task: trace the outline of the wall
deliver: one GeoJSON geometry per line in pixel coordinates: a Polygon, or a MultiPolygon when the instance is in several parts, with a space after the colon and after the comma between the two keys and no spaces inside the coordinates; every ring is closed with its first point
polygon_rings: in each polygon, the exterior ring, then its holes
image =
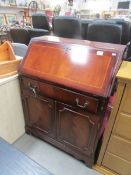
{"type": "Polygon", "coordinates": [[[24,125],[25,127],[23,111],[22,106],[20,94],[19,82],[17,77],[15,76],[13,76],[9,78],[0,79],[0,136],[10,143],[12,143],[25,133],[25,130],[24,125]]]}

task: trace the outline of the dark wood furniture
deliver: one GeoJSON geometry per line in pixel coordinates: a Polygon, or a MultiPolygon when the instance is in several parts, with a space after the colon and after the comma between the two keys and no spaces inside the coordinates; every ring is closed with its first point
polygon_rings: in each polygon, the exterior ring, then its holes
{"type": "Polygon", "coordinates": [[[78,40],[57,38],[57,37],[48,36],[32,40],[27,53],[22,63],[19,71],[22,97],[25,116],[26,132],[32,134],[42,139],[71,154],[77,158],[86,162],[89,167],[93,166],[95,155],[95,151],[102,132],[104,118],[109,96],[110,96],[115,76],[121,62],[122,56],[125,46],[112,44],[100,43],[78,40]]]}
{"type": "Polygon", "coordinates": [[[30,175],[28,174],[35,175],[54,175],[51,173],[46,169],[42,167],[38,164],[29,158],[21,152],[19,151],[15,148],[6,142],[2,139],[0,139],[0,174],[3,175],[30,175]]]}

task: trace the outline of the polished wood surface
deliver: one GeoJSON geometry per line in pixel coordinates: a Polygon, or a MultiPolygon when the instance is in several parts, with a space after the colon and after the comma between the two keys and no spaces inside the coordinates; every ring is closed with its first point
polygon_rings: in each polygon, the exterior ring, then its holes
{"type": "Polygon", "coordinates": [[[7,61],[12,60],[16,60],[15,54],[13,50],[13,48],[11,44],[12,43],[10,43],[7,41],[5,42],[1,45],[0,46],[0,61],[7,61]]]}
{"type": "MultiPolygon", "coordinates": [[[[98,95],[107,97],[110,93],[112,85],[111,83],[121,62],[123,50],[124,50],[124,46],[120,46],[115,49],[115,45],[111,44],[109,49],[101,49],[101,44],[97,45],[97,47],[90,43],[90,44],[80,40],[76,40],[74,45],[74,40],[68,40],[68,44],[66,43],[62,43],[62,39],[57,44],[53,39],[48,42],[46,39],[42,38],[43,40],[38,42],[34,40],[30,46],[27,54],[22,65],[22,69],[20,69],[20,72],[41,78],[42,79],[57,83],[61,85],[83,91],[98,95]]],[[[58,40],[61,38],[57,38],[58,40]]]]}
{"type": "Polygon", "coordinates": [[[0,139],[0,174],[3,175],[36,175],[54,175],[48,171],[48,170],[43,167],[42,167],[38,164],[29,158],[21,152],[16,149],[12,146],[10,145],[2,139],[0,139]]]}
{"type": "Polygon", "coordinates": [[[21,60],[14,60],[10,61],[4,61],[0,62],[0,78],[6,77],[13,74],[17,74],[17,71],[19,67],[21,60]]]}
{"type": "Polygon", "coordinates": [[[110,96],[116,73],[122,61],[122,56],[125,46],[116,45],[99,43],[79,40],[64,39],[56,37],[42,37],[37,39],[32,40],[27,53],[22,63],[19,71],[23,106],[25,115],[26,131],[27,133],[32,134],[52,144],[79,159],[84,161],[89,167],[92,167],[95,161],[95,152],[104,129],[104,119],[107,106],[109,97],[110,96]]]}
{"type": "Polygon", "coordinates": [[[26,120],[26,125],[30,127],[35,128],[42,131],[45,135],[47,135],[51,137],[55,137],[55,130],[54,132],[55,126],[55,117],[54,112],[55,114],[55,110],[54,106],[55,104],[52,99],[43,98],[39,97],[35,98],[31,96],[27,93],[25,93],[24,104],[25,104],[25,108],[27,113],[26,120]]]}
{"type": "Polygon", "coordinates": [[[27,133],[32,134],[43,139],[74,156],[78,159],[83,160],[90,167],[93,165],[95,157],[95,152],[99,138],[103,118],[101,115],[105,109],[106,100],[100,100],[99,98],[95,98],[78,93],[76,93],[73,91],[62,88],[57,87],[57,86],[46,83],[40,82],[33,79],[21,76],[20,83],[21,81],[22,98],[25,116],[26,130],[27,133]],[[80,99],[77,103],[76,99],[80,99]],[[100,105],[100,101],[103,103],[100,105]],[[84,106],[87,102],[89,103],[84,106]]]}
{"type": "MultiPolygon", "coordinates": [[[[36,81],[25,77],[23,80],[23,86],[25,90],[29,90],[29,81],[31,87],[35,87],[36,91],[36,93],[42,96],[48,97],[49,98],[53,98],[55,100],[60,101],[64,103],[69,104],[75,107],[78,107],[78,105],[84,105],[85,103],[89,103],[88,104],[85,108],[85,110],[87,110],[91,112],[98,113],[96,112],[100,111],[99,104],[99,100],[97,98],[84,95],[77,93],[76,92],[61,88],[54,85],[52,85],[45,83],[36,81]]],[[[32,92],[31,90],[30,92],[32,92]]]]}

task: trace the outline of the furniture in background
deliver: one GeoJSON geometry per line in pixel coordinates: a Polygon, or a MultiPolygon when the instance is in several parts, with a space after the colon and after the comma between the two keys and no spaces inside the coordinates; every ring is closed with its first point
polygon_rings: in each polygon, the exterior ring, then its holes
{"type": "Polygon", "coordinates": [[[124,61],[121,66],[117,74],[118,82],[117,96],[116,97],[115,104],[112,111],[107,128],[104,135],[104,138],[99,156],[97,164],[98,164],[98,167],[96,167],[97,170],[103,172],[110,172],[110,174],[114,174],[116,173],[120,175],[129,175],[131,172],[131,120],[131,63],[129,62],[124,61]]]}
{"type": "Polygon", "coordinates": [[[41,36],[48,35],[51,33],[47,30],[43,29],[40,29],[36,28],[38,29],[34,28],[29,28],[28,31],[30,38],[38,37],[41,36]]]}
{"type": "Polygon", "coordinates": [[[123,53],[125,46],[112,44],[102,43],[68,39],[50,36],[45,36],[45,37],[33,39],[21,66],[19,71],[20,77],[20,82],[24,113],[25,114],[26,132],[42,139],[52,144],[79,159],[85,161],[90,168],[94,164],[95,158],[95,152],[102,133],[104,128],[103,125],[109,97],[110,97],[114,82],[115,76],[121,62],[123,53]]]}
{"type": "Polygon", "coordinates": [[[10,30],[10,34],[13,42],[16,43],[20,43],[28,45],[30,41],[33,37],[37,37],[47,35],[49,34],[49,31],[43,29],[27,28],[11,28],[10,30]]]}
{"type": "Polygon", "coordinates": [[[48,17],[46,15],[42,14],[36,14],[32,15],[32,22],[33,28],[42,29],[44,29],[50,31],[50,25],[49,27],[48,17]]]}
{"type": "Polygon", "coordinates": [[[0,139],[0,174],[3,175],[21,175],[19,174],[26,175],[30,174],[35,175],[54,175],[46,169],[35,162],[18,150],[11,145],[10,145],[2,139],[0,139]]]}
{"type": "Polygon", "coordinates": [[[81,39],[81,23],[80,19],[73,17],[64,16],[60,16],[58,17],[54,17],[53,21],[53,25],[54,35],[61,37],[68,38],[74,38],[81,39]]]}
{"type": "Polygon", "coordinates": [[[86,20],[81,20],[81,33],[82,39],[86,39],[88,29],[88,25],[93,21],[89,19],[84,19],[86,20]]]}
{"type": "Polygon", "coordinates": [[[10,30],[10,34],[13,42],[16,43],[22,43],[28,45],[30,40],[30,37],[27,29],[21,28],[11,28],[10,30]]]}
{"type": "Polygon", "coordinates": [[[20,43],[12,43],[13,49],[16,56],[19,56],[23,58],[25,55],[27,51],[28,47],[27,45],[20,43]]]}
{"type": "Polygon", "coordinates": [[[87,36],[86,39],[92,41],[96,41],[110,43],[120,44],[121,43],[121,39],[122,31],[121,27],[115,24],[111,24],[105,23],[96,22],[94,23],[90,23],[88,26],[87,36]]]}
{"type": "Polygon", "coordinates": [[[8,40],[8,36],[7,33],[3,32],[0,32],[0,44],[4,43],[3,42],[8,40]]]}
{"type": "Polygon", "coordinates": [[[130,32],[131,26],[130,22],[126,21],[123,19],[110,19],[106,21],[115,22],[115,24],[116,24],[122,27],[122,33],[121,44],[124,44],[125,45],[129,42],[130,38],[130,32]]]}
{"type": "Polygon", "coordinates": [[[109,20],[97,19],[93,20],[85,19],[86,20],[81,20],[82,28],[82,35],[83,39],[87,39],[88,37],[88,33],[87,35],[88,29],[88,25],[91,24],[97,23],[104,24],[110,24],[115,25],[115,24],[119,26],[119,28],[120,26],[122,30],[121,39],[121,44],[125,45],[129,42],[130,38],[130,31],[131,25],[130,27],[130,22],[128,22],[122,19],[107,19],[109,20]]]}

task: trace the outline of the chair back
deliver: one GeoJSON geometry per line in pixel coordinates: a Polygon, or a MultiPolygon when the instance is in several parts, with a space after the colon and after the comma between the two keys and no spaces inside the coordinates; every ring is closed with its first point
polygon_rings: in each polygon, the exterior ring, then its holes
{"type": "Polygon", "coordinates": [[[27,45],[19,43],[12,43],[13,48],[15,53],[15,55],[22,57],[24,57],[27,51],[28,47],[27,45]]]}
{"type": "Polygon", "coordinates": [[[14,43],[22,43],[28,45],[30,40],[30,38],[29,34],[27,30],[22,28],[14,28],[10,29],[11,40],[12,39],[14,43]]]}
{"type": "Polygon", "coordinates": [[[59,17],[55,17],[53,20],[53,22],[54,26],[53,24],[54,35],[61,37],[70,38],[76,38],[80,39],[81,37],[81,23],[79,19],[74,17],[60,16],[59,17]]]}
{"type": "Polygon", "coordinates": [[[126,45],[129,41],[130,35],[130,23],[129,22],[124,20],[125,19],[110,19],[110,21],[116,21],[114,22],[122,27],[122,33],[121,44],[122,44],[126,45]]]}
{"type": "Polygon", "coordinates": [[[28,29],[28,30],[30,37],[30,38],[44,36],[45,35],[49,35],[49,31],[44,29],[38,29],[34,28],[32,29],[28,29]]]}
{"type": "Polygon", "coordinates": [[[44,29],[50,31],[50,25],[49,27],[48,17],[46,15],[42,14],[35,14],[33,15],[32,16],[32,22],[33,28],[44,29]]]}
{"type": "Polygon", "coordinates": [[[95,41],[102,42],[111,43],[120,44],[121,42],[122,29],[121,26],[115,24],[95,22],[93,23],[92,23],[88,25],[88,29],[86,39],[91,41],[95,41]]]}

